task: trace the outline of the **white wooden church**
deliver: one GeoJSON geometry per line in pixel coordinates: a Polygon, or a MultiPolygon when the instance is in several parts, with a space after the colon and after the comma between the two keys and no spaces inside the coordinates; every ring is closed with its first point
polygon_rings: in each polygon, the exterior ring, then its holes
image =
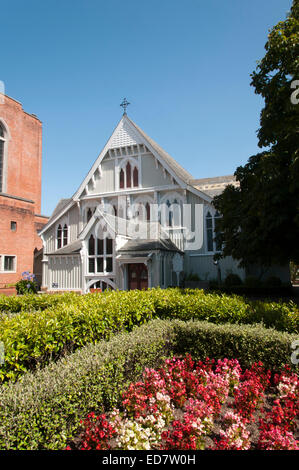
{"type": "Polygon", "coordinates": [[[212,256],[221,249],[214,237],[218,216],[212,204],[213,196],[222,192],[226,184],[237,184],[233,176],[196,179],[138,127],[125,113],[87,175],[78,189],[70,199],[64,199],[59,202],[48,222],[40,233],[43,241],[43,266],[42,289],[50,291],[76,291],[85,293],[93,289],[139,289],[158,286],[163,288],[179,285],[191,274],[195,274],[203,281],[216,279],[220,269],[222,280],[232,271],[244,279],[245,273],[232,258],[223,258],[216,267],[212,256]]]}

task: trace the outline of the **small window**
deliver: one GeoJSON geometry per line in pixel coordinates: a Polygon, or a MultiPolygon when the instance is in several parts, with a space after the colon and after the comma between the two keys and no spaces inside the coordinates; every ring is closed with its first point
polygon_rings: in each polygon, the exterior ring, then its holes
{"type": "Polygon", "coordinates": [[[63,246],[67,245],[68,243],[68,228],[66,224],[65,223],[63,230],[63,246]]]}
{"type": "Polygon", "coordinates": [[[11,231],[14,231],[15,232],[17,228],[17,222],[13,221],[11,221],[11,231]]]}
{"type": "Polygon", "coordinates": [[[103,255],[104,253],[104,242],[103,244],[104,240],[102,239],[97,239],[97,245],[98,243],[97,250],[97,254],[99,255],[103,255]]]}
{"type": "Polygon", "coordinates": [[[57,229],[57,249],[60,249],[62,246],[62,228],[60,224],[59,225],[57,229]]]}
{"type": "Polygon", "coordinates": [[[122,168],[120,171],[120,189],[123,189],[124,187],[124,172],[122,168]]]}
{"type": "Polygon", "coordinates": [[[97,257],[97,272],[103,272],[104,268],[103,270],[103,259],[105,258],[101,257],[97,257]]]}
{"type": "Polygon", "coordinates": [[[113,261],[112,257],[107,257],[106,260],[106,272],[113,272],[113,261]]]}
{"type": "Polygon", "coordinates": [[[138,187],[138,171],[137,167],[134,167],[133,174],[133,185],[134,187],[138,187]]]}
{"type": "Polygon", "coordinates": [[[91,208],[88,208],[87,213],[87,224],[92,217],[92,212],[91,208]]]}
{"type": "Polygon", "coordinates": [[[7,272],[11,272],[15,271],[15,261],[16,257],[14,256],[4,256],[4,263],[3,270],[7,272]]]}
{"type": "Polygon", "coordinates": [[[92,234],[89,239],[88,250],[88,254],[92,256],[95,255],[95,240],[92,234]]]}
{"type": "Polygon", "coordinates": [[[59,249],[68,244],[68,227],[65,223],[63,227],[62,226],[60,223],[57,228],[57,249],[59,249]]]}
{"type": "Polygon", "coordinates": [[[88,273],[97,273],[101,274],[106,272],[113,273],[113,239],[106,237],[104,239],[100,238],[95,238],[92,234],[88,241],[88,273]]]}
{"type": "Polygon", "coordinates": [[[110,238],[106,238],[106,254],[113,254],[113,240],[110,238]]]}
{"type": "Polygon", "coordinates": [[[130,188],[131,186],[131,166],[129,161],[126,166],[126,182],[127,188],[130,188]]]}
{"type": "Polygon", "coordinates": [[[150,205],[147,201],[145,208],[146,206],[146,220],[149,221],[150,221],[150,205]]]}
{"type": "Polygon", "coordinates": [[[89,258],[89,271],[90,273],[94,273],[95,271],[95,258],[89,258]]]}

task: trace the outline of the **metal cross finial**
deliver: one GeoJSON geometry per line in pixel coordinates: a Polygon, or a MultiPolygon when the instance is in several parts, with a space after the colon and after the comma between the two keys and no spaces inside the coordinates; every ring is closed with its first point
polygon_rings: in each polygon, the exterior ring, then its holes
{"type": "Polygon", "coordinates": [[[126,109],[129,104],[131,104],[126,100],[128,99],[124,98],[122,103],[120,104],[121,108],[122,106],[124,111],[123,113],[125,116],[126,112],[126,109]]]}

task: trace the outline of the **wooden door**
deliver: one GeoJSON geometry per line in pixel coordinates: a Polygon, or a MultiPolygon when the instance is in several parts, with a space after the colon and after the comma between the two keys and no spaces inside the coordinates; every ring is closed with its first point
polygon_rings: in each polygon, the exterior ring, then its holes
{"type": "Polygon", "coordinates": [[[148,271],[146,265],[142,263],[135,263],[133,264],[128,264],[128,289],[130,290],[135,289],[139,289],[139,290],[148,288],[148,271]]]}

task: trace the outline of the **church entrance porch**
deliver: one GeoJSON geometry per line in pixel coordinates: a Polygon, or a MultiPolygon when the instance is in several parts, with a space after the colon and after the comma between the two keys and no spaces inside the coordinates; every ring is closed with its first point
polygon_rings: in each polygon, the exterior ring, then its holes
{"type": "Polygon", "coordinates": [[[136,289],[140,290],[149,288],[148,287],[148,270],[147,266],[143,263],[129,263],[128,266],[128,289],[131,290],[136,289]]]}

